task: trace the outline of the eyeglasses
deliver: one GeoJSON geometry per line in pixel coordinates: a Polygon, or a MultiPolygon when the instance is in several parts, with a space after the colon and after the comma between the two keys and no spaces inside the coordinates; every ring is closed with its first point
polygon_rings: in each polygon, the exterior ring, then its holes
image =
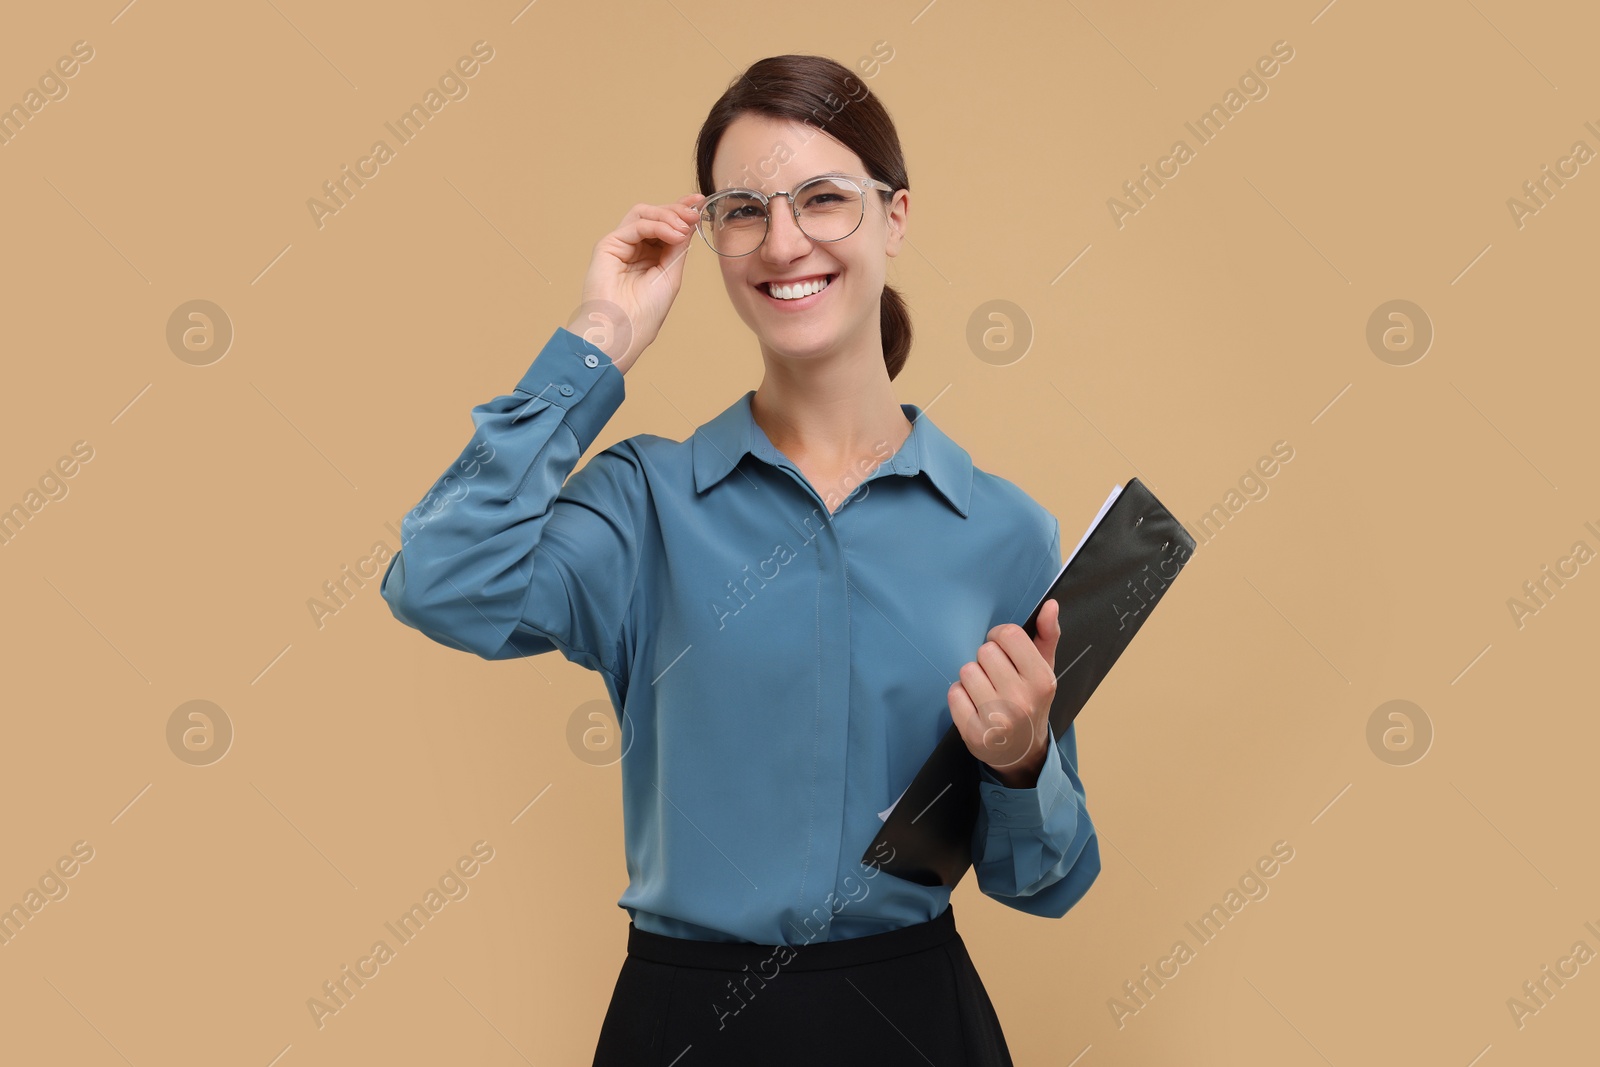
{"type": "Polygon", "coordinates": [[[863,176],[824,174],[803,182],[793,191],[780,191],[769,194],[747,189],[726,189],[711,196],[701,204],[697,228],[708,245],[720,255],[730,257],[746,256],[761,246],[770,231],[770,201],[780,196],[788,198],[798,227],[809,239],[821,242],[839,241],[856,231],[864,216],[865,189],[893,192],[891,185],[863,176]]]}

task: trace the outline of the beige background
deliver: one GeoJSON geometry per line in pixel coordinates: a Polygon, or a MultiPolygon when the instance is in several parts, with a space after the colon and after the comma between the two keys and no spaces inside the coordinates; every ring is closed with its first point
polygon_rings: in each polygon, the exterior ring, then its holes
{"type": "MultiPolygon", "coordinates": [[[[0,903],[19,902],[81,840],[94,855],[0,952],[0,1060],[76,1064],[587,1063],[625,947],[618,768],[589,766],[568,746],[569,723],[604,687],[560,656],[491,664],[433,643],[393,619],[371,580],[319,627],[307,603],[380,546],[470,437],[469,407],[507,390],[574,306],[592,244],[633,204],[691,192],[691,141],[709,106],[742,66],[768,54],[813,50],[856,65],[897,121],[912,175],[911,247],[890,269],[914,309],[917,343],[895,392],[1055,512],[1073,539],[1114,483],[1138,474],[1192,527],[1280,440],[1295,453],[1207,544],[1080,720],[1081,768],[1104,859],[1102,877],[1062,922],[1022,915],[961,884],[956,912],[1021,1064],[1550,1064],[1594,1057],[1600,964],[1590,961],[1520,1027],[1506,1002],[1582,943],[1600,952],[1600,869],[1594,850],[1594,650],[1600,565],[1588,563],[1519,628],[1507,601],[1583,542],[1600,551],[1600,480],[1594,472],[1594,243],[1600,188],[1592,161],[1519,227],[1507,202],[1582,142],[1600,150],[1594,10],[1574,3],[1269,4],[826,3],[790,9],[697,1],[382,4],[106,2],[17,8],[0,38],[0,103],[19,102],[80,39],[94,54],[0,151],[5,392],[0,507],[25,503],[42,482],[65,487],[0,548],[7,654],[0,903]],[[306,1005],[479,840],[495,850],[458,899],[319,1029],[306,1005]],[[306,205],[480,39],[494,56],[429,126],[320,229],[306,205]],[[1185,930],[1280,840],[1295,854],[1210,945],[1185,930]],[[167,345],[168,319],[203,298],[232,322],[232,346],[191,366],[167,345]],[[1294,54],[1208,145],[1186,130],[1281,40],[1294,54]],[[190,700],[212,701],[233,731],[224,759],[195,767],[168,725],[190,700]],[[1028,351],[981,359],[967,344],[968,321],[994,299],[1017,305],[1028,351]],[[1394,299],[1414,302],[1435,333],[1427,352],[1369,346],[1368,321],[1394,299]],[[1107,203],[1182,138],[1196,155],[1120,228],[1107,203]],[[1120,1026],[1110,1002],[1183,938],[1194,958],[1120,1026]],[[1412,701],[1433,737],[1392,751],[1369,741],[1369,720],[1389,700],[1412,701]],[[93,455],[57,483],[46,476],[81,440],[93,455]]],[[[594,449],[643,431],[681,439],[759,380],[759,355],[700,247],[675,310],[594,449]]]]}

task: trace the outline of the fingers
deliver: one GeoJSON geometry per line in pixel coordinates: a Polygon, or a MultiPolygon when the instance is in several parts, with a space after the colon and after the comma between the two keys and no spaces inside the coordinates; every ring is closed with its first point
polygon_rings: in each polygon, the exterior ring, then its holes
{"type": "Polygon", "coordinates": [[[1015,624],[1004,624],[989,630],[988,640],[979,649],[979,659],[981,663],[986,649],[996,669],[1010,669],[1032,685],[1042,687],[1054,683],[1053,655],[1054,651],[1054,638],[1048,638],[1043,634],[1044,624],[1040,623],[1041,634],[1038,641],[1029,637],[1023,629],[1015,624]],[[1051,655],[1047,658],[1038,646],[1045,643],[1049,645],[1051,655]]]}
{"type": "Polygon", "coordinates": [[[662,205],[636,203],[624,216],[612,235],[623,242],[636,245],[645,240],[652,239],[676,243],[692,235],[699,218],[698,210],[683,201],[672,204],[662,205]]]}
{"type": "Polygon", "coordinates": [[[947,700],[952,712],[952,716],[965,738],[973,733],[972,726],[977,717],[976,706],[960,681],[956,681],[947,693],[947,700]]]}
{"type": "MultiPolygon", "coordinates": [[[[1059,601],[1052,598],[1041,607],[1036,620],[1036,635],[1030,638],[1022,627],[1015,624],[1002,624],[992,628],[986,636],[990,641],[1000,641],[1007,634],[1012,635],[1002,643],[1016,655],[1026,657],[1025,649],[1031,645],[1053,673],[1055,656],[1061,633],[1059,601]]],[[[1018,658],[1019,667],[1025,660],[1018,658]]]]}
{"type": "Polygon", "coordinates": [[[985,723],[977,710],[978,704],[988,702],[975,702],[962,681],[957,680],[947,693],[947,702],[950,708],[952,719],[969,750],[979,756],[985,749],[986,734],[989,724],[985,723]]]}
{"type": "Polygon", "coordinates": [[[980,647],[976,661],[965,664],[960,668],[955,686],[962,687],[975,704],[980,705],[991,703],[1000,697],[995,682],[1003,680],[1004,674],[1001,665],[992,658],[998,653],[980,647]]]}
{"type": "Polygon", "coordinates": [[[640,202],[634,205],[624,217],[625,221],[636,219],[679,220],[691,221],[699,215],[694,209],[681,202],[659,205],[640,202]]]}
{"type": "Polygon", "coordinates": [[[970,751],[992,767],[1003,768],[1013,766],[1028,757],[1035,747],[1036,726],[1030,715],[1017,713],[1017,706],[995,696],[991,686],[989,695],[975,698],[969,690],[975,688],[981,691],[984,687],[968,681],[964,670],[963,680],[953,684],[947,694],[952,719],[970,751]]]}
{"type": "Polygon", "coordinates": [[[652,219],[675,224],[687,224],[691,227],[699,221],[700,215],[698,203],[704,199],[700,194],[688,194],[672,204],[657,205],[642,203],[636,204],[624,218],[624,222],[642,219],[652,219]]]}
{"type": "Polygon", "coordinates": [[[616,236],[626,243],[636,245],[647,239],[654,239],[674,243],[680,242],[693,234],[695,226],[679,217],[630,217],[616,230],[616,236]]]}
{"type": "Polygon", "coordinates": [[[1020,688],[1051,694],[1055,693],[1054,654],[1061,633],[1058,601],[1051,599],[1041,608],[1037,621],[1037,637],[1030,637],[1019,624],[1002,624],[992,628],[972,661],[962,666],[959,679],[946,694],[953,718],[969,748],[976,753],[993,753],[1001,746],[1016,752],[1018,761],[1033,750],[1034,722],[1030,715],[1024,717],[1030,736],[1025,741],[1008,737],[1008,730],[1018,724],[998,708],[1002,692],[1015,694],[1020,688]],[[991,715],[999,717],[995,726],[983,723],[979,708],[992,708],[991,715]]]}
{"type": "Polygon", "coordinates": [[[1003,683],[1008,666],[1003,668],[997,660],[1008,660],[1000,650],[979,648],[978,661],[964,664],[958,673],[958,679],[947,693],[953,716],[970,750],[976,754],[988,750],[991,726],[977,710],[984,707],[992,718],[997,712],[1004,718],[996,682],[1003,683]]]}

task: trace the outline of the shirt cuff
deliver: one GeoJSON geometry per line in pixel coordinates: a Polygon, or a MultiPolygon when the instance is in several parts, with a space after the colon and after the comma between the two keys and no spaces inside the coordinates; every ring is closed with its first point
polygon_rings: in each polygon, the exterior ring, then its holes
{"type": "Polygon", "coordinates": [[[1034,787],[1006,787],[987,764],[980,763],[980,794],[991,828],[1025,829],[1042,827],[1057,807],[1064,803],[1072,803],[1075,793],[1065,769],[1064,756],[1050,727],[1050,747],[1034,787]]]}
{"type": "Polygon", "coordinates": [[[530,395],[565,409],[564,423],[578,441],[580,455],[586,451],[625,398],[624,377],[604,351],[564,327],[557,327],[515,387],[517,392],[530,395]]]}

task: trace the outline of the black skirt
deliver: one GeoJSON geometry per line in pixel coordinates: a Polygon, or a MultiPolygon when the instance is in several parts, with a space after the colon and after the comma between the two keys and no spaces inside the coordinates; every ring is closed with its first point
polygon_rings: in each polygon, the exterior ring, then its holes
{"type": "Polygon", "coordinates": [[[627,952],[598,1040],[594,1067],[720,1067],[726,1065],[775,1067],[850,1062],[917,1067],[1013,1067],[999,1020],[947,907],[939,918],[880,934],[793,946],[688,940],[642,931],[629,922],[627,952]]]}

